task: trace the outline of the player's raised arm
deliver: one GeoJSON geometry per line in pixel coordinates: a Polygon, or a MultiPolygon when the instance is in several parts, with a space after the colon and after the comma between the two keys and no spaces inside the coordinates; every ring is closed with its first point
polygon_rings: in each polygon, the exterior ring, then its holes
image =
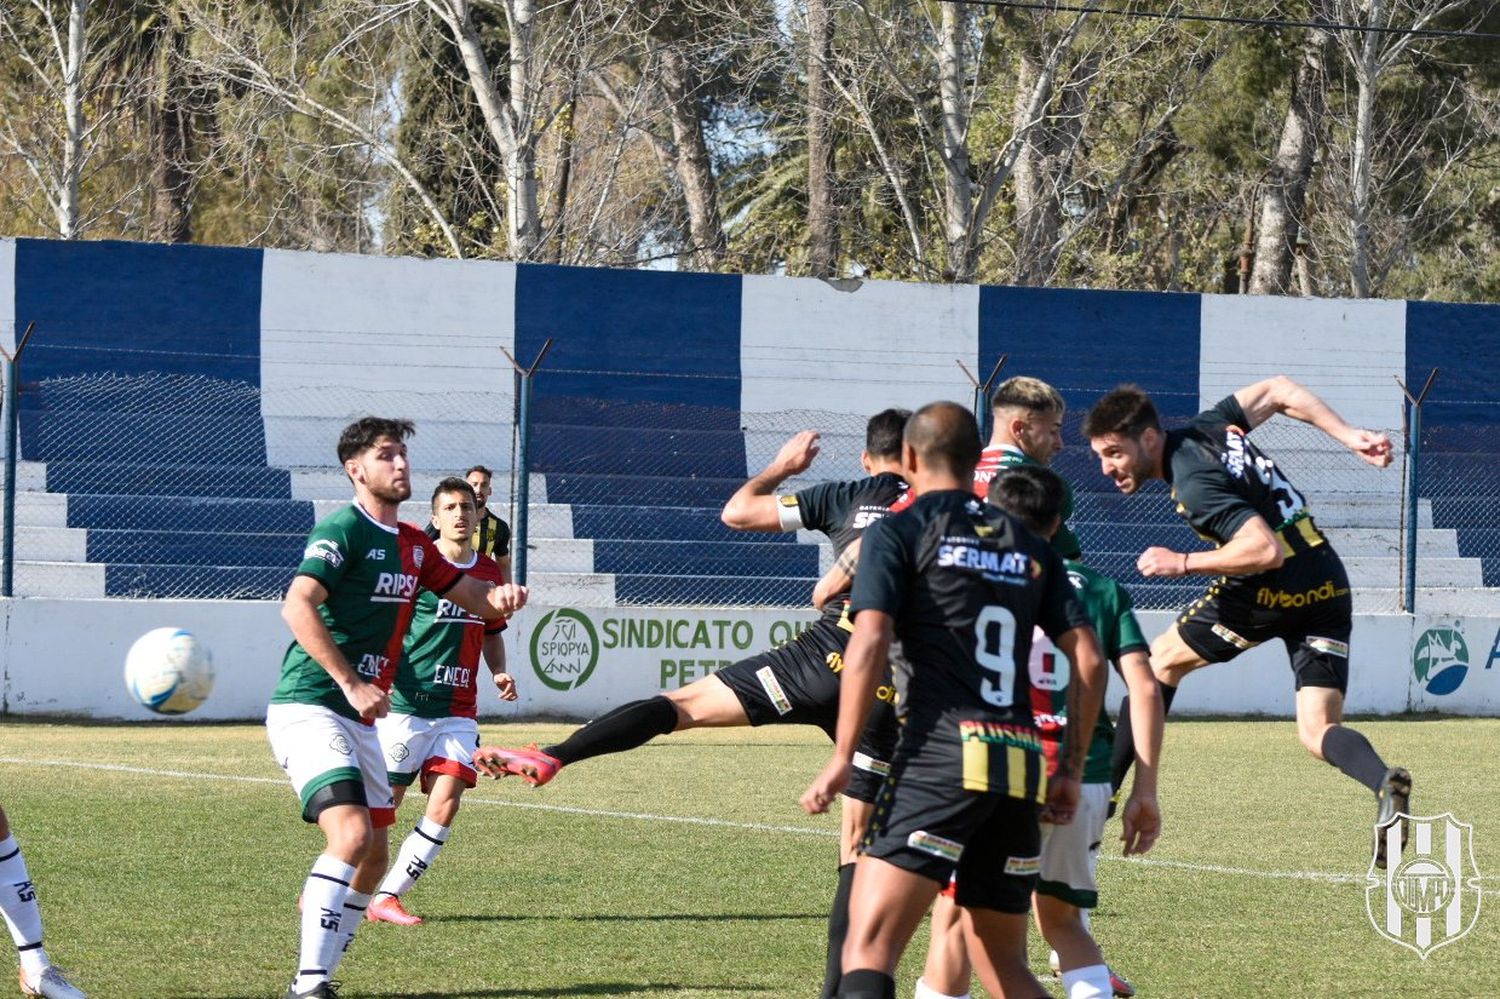
{"type": "Polygon", "coordinates": [[[856,617],[854,630],[845,653],[844,667],[840,675],[839,711],[834,750],[829,762],[800,798],[800,804],[810,814],[821,814],[848,785],[854,753],[870,711],[879,682],[885,671],[894,625],[892,617],[880,611],[865,610],[856,617]]]}
{"type": "Polygon", "coordinates": [[[1122,811],[1122,839],[1126,856],[1148,852],[1160,836],[1162,824],[1160,807],[1157,797],[1158,777],[1165,711],[1159,685],[1151,669],[1148,653],[1133,650],[1120,657],[1119,667],[1128,690],[1131,731],[1135,755],[1135,774],[1130,795],[1122,811]]]}
{"type": "Polygon", "coordinates": [[[1388,467],[1393,459],[1391,444],[1387,436],[1377,432],[1351,426],[1315,393],[1284,375],[1279,375],[1242,388],[1235,393],[1235,398],[1244,411],[1251,428],[1258,426],[1278,413],[1315,426],[1377,468],[1388,467]]]}
{"type": "Polygon", "coordinates": [[[721,514],[722,523],[736,530],[772,532],[796,530],[802,524],[796,506],[789,507],[791,518],[786,517],[783,506],[774,494],[775,489],[785,480],[806,470],[820,451],[820,434],[815,431],[803,431],[789,439],[763,471],[747,481],[727,501],[721,514]]]}
{"type": "Polygon", "coordinates": [[[307,575],[297,575],[288,589],[281,613],[297,642],[330,675],[354,709],[366,718],[384,717],[389,711],[389,696],[387,692],[363,680],[338,647],[321,614],[319,608],[328,596],[328,591],[321,582],[307,575]]]}
{"type": "Polygon", "coordinates": [[[442,595],[472,613],[490,621],[506,617],[524,608],[530,592],[527,587],[512,583],[496,585],[464,574],[454,586],[442,595]]]}

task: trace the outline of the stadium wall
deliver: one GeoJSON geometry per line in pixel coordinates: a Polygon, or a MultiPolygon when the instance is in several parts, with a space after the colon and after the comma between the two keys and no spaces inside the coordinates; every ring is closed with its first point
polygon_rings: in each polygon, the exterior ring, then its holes
{"type": "MultiPolygon", "coordinates": [[[[259,400],[232,458],[276,468],[332,468],[333,435],[351,413],[382,412],[420,420],[412,455],[418,473],[449,472],[477,461],[507,468],[515,382],[503,348],[529,363],[548,337],[556,341],[536,386],[539,418],[568,428],[580,402],[596,403],[603,423],[618,419],[625,439],[645,433],[632,414],[681,424],[715,442],[682,467],[661,464],[656,475],[713,482],[758,471],[785,434],[786,412],[826,413],[857,422],[880,407],[973,397],[958,360],[983,377],[1000,354],[1009,355],[1007,373],[1032,373],[1056,383],[1077,411],[1105,385],[1130,378],[1154,393],[1167,416],[1187,416],[1248,380],[1283,371],[1308,384],[1356,422],[1394,430],[1402,421],[1395,372],[1419,385],[1434,364],[1445,370],[1427,419],[1448,418],[1446,398],[1492,401],[1451,411],[1465,431],[1488,440],[1500,422],[1491,376],[1500,343],[1500,306],[932,285],[582,269],[485,261],[432,261],[188,246],[0,240],[0,344],[11,350],[21,327],[38,323],[23,371],[28,382],[161,370],[248,387],[259,400]]],[[[270,602],[5,601],[4,711],[144,717],[123,699],[118,673],[128,641],[153,626],[173,623],[201,633],[220,661],[219,691],[197,717],[245,718],[259,715],[287,634],[270,602]]],[[[1361,617],[1353,711],[1494,711],[1495,617],[1449,620],[1361,617]],[[1414,663],[1418,640],[1427,638],[1421,677],[1414,663]]],[[[606,646],[587,680],[549,687],[534,673],[529,642],[551,610],[540,601],[517,622],[525,697],[513,710],[583,716],[695,675],[749,651],[734,643],[687,648],[606,646]]],[[[1266,649],[1198,678],[1181,711],[1288,714],[1292,699],[1280,650],[1266,649]]],[[[66,454],[35,454],[23,421],[22,458],[48,461],[49,489],[129,448],[132,434],[155,441],[176,425],[77,412],[78,430],[55,435],[66,454]]],[[[757,649],[800,613],[590,608],[579,613],[628,632],[628,621],[750,621],[757,649]]],[[[1340,458],[1341,485],[1398,500],[1401,481],[1340,458]]],[[[584,439],[579,462],[639,461],[616,440],[584,439]]],[[[839,442],[818,465],[830,477],[855,472],[857,450],[839,442]]],[[[1279,452],[1295,482],[1319,474],[1317,451],[1279,452]]],[[[266,495],[301,498],[296,477],[266,486],[266,495]]],[[[22,421],[48,418],[32,397],[22,394],[22,421]]]]}
{"type": "MultiPolygon", "coordinates": [[[[289,637],[276,604],[268,602],[162,601],[29,599],[0,602],[3,619],[3,712],[20,715],[69,715],[100,719],[147,720],[155,717],[128,697],[121,676],[126,651],[135,637],[155,627],[182,627],[194,632],[215,656],[216,681],[213,695],[188,720],[252,720],[262,717],[289,637]]],[[[813,619],[811,612],[647,608],[581,609],[535,604],[520,615],[506,634],[508,659],[522,694],[517,702],[503,706],[486,690],[481,702],[491,717],[549,716],[586,719],[627,701],[673,689],[793,635],[813,619]]],[[[1489,716],[1500,707],[1500,616],[1456,618],[1371,614],[1356,618],[1349,712],[1386,715],[1412,711],[1489,716]]],[[[1187,680],[1173,710],[1178,715],[1261,715],[1289,718],[1294,712],[1291,674],[1283,648],[1276,643],[1253,650],[1232,663],[1208,668],[1187,680]]],[[[1141,619],[1149,636],[1170,624],[1171,614],[1147,611],[1141,619]]],[[[1116,706],[1124,685],[1114,679],[1109,703],[1116,706]]]]}

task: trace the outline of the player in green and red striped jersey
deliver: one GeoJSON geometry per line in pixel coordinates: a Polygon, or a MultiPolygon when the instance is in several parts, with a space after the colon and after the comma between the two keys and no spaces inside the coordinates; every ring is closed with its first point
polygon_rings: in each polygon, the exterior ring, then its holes
{"type": "MultiPolygon", "coordinates": [[[[428,871],[449,838],[463,792],[477,783],[472,753],[480,741],[476,717],[481,653],[502,700],[516,700],[515,680],[506,671],[503,641],[504,621],[488,622],[427,590],[418,599],[406,649],[391,692],[391,713],[376,723],[397,808],[417,776],[428,799],[425,814],[405,841],[368,907],[367,919],[406,925],[420,924],[422,920],[406,911],[399,897],[428,871]]],[[[454,477],[440,481],[432,496],[432,523],[439,533],[435,545],[447,560],[473,578],[503,584],[506,574],[495,560],[474,550],[472,539],[479,515],[476,493],[467,481],[454,477]]]]}
{"type": "Polygon", "coordinates": [[[286,999],[334,996],[329,979],[348,946],[388,859],[384,829],[394,821],[394,804],[373,723],[389,711],[389,695],[419,587],[429,589],[487,620],[497,620],[525,606],[526,589],[511,585],[497,586],[466,576],[445,559],[420,529],[397,521],[398,505],[411,495],[405,439],[415,431],[410,421],[366,417],[346,427],[338,443],[338,456],[354,488],[354,503],[315,525],[281,611],[293,635],[266,718],[272,750],[300,798],[303,819],[321,828],[327,842],[303,887],[299,967],[286,999]]]}

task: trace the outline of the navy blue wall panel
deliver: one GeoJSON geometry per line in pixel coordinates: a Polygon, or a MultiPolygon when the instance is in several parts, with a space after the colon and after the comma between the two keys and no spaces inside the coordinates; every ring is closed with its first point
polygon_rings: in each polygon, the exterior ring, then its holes
{"type": "Polygon", "coordinates": [[[93,372],[124,374],[151,372],[201,374],[259,385],[261,250],[111,242],[68,242],[22,239],[17,241],[15,306],[18,330],[35,321],[36,331],[25,355],[23,375],[27,382],[93,372]]]}
{"type": "Polygon", "coordinates": [[[572,423],[571,399],[586,407],[589,400],[608,400],[608,410],[628,409],[631,404],[665,408],[668,425],[737,430],[740,399],[740,335],[741,280],[738,276],[523,265],[518,268],[516,294],[516,348],[519,360],[529,364],[549,336],[555,341],[538,377],[534,399],[545,422],[572,423]],[[681,420],[670,419],[680,409],[681,420]]]}
{"type": "Polygon", "coordinates": [[[1151,393],[1164,417],[1188,417],[1197,413],[1199,376],[1201,301],[1197,294],[1180,294],[982,286],[979,319],[980,364],[984,375],[1002,353],[1010,356],[1001,378],[1023,374],[1040,378],[1060,389],[1074,414],[1081,413],[1106,391],[1121,381],[1135,381],[1151,393]]]}

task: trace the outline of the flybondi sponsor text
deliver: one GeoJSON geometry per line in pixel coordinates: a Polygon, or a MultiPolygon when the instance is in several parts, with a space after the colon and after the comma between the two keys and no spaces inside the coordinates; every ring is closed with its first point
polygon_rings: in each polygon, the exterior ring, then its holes
{"type": "Polygon", "coordinates": [[[1327,581],[1319,587],[1298,593],[1294,593],[1263,587],[1257,591],[1256,602],[1262,606],[1274,609],[1302,608],[1312,604],[1333,599],[1347,594],[1349,590],[1335,587],[1333,581],[1327,581]]]}

